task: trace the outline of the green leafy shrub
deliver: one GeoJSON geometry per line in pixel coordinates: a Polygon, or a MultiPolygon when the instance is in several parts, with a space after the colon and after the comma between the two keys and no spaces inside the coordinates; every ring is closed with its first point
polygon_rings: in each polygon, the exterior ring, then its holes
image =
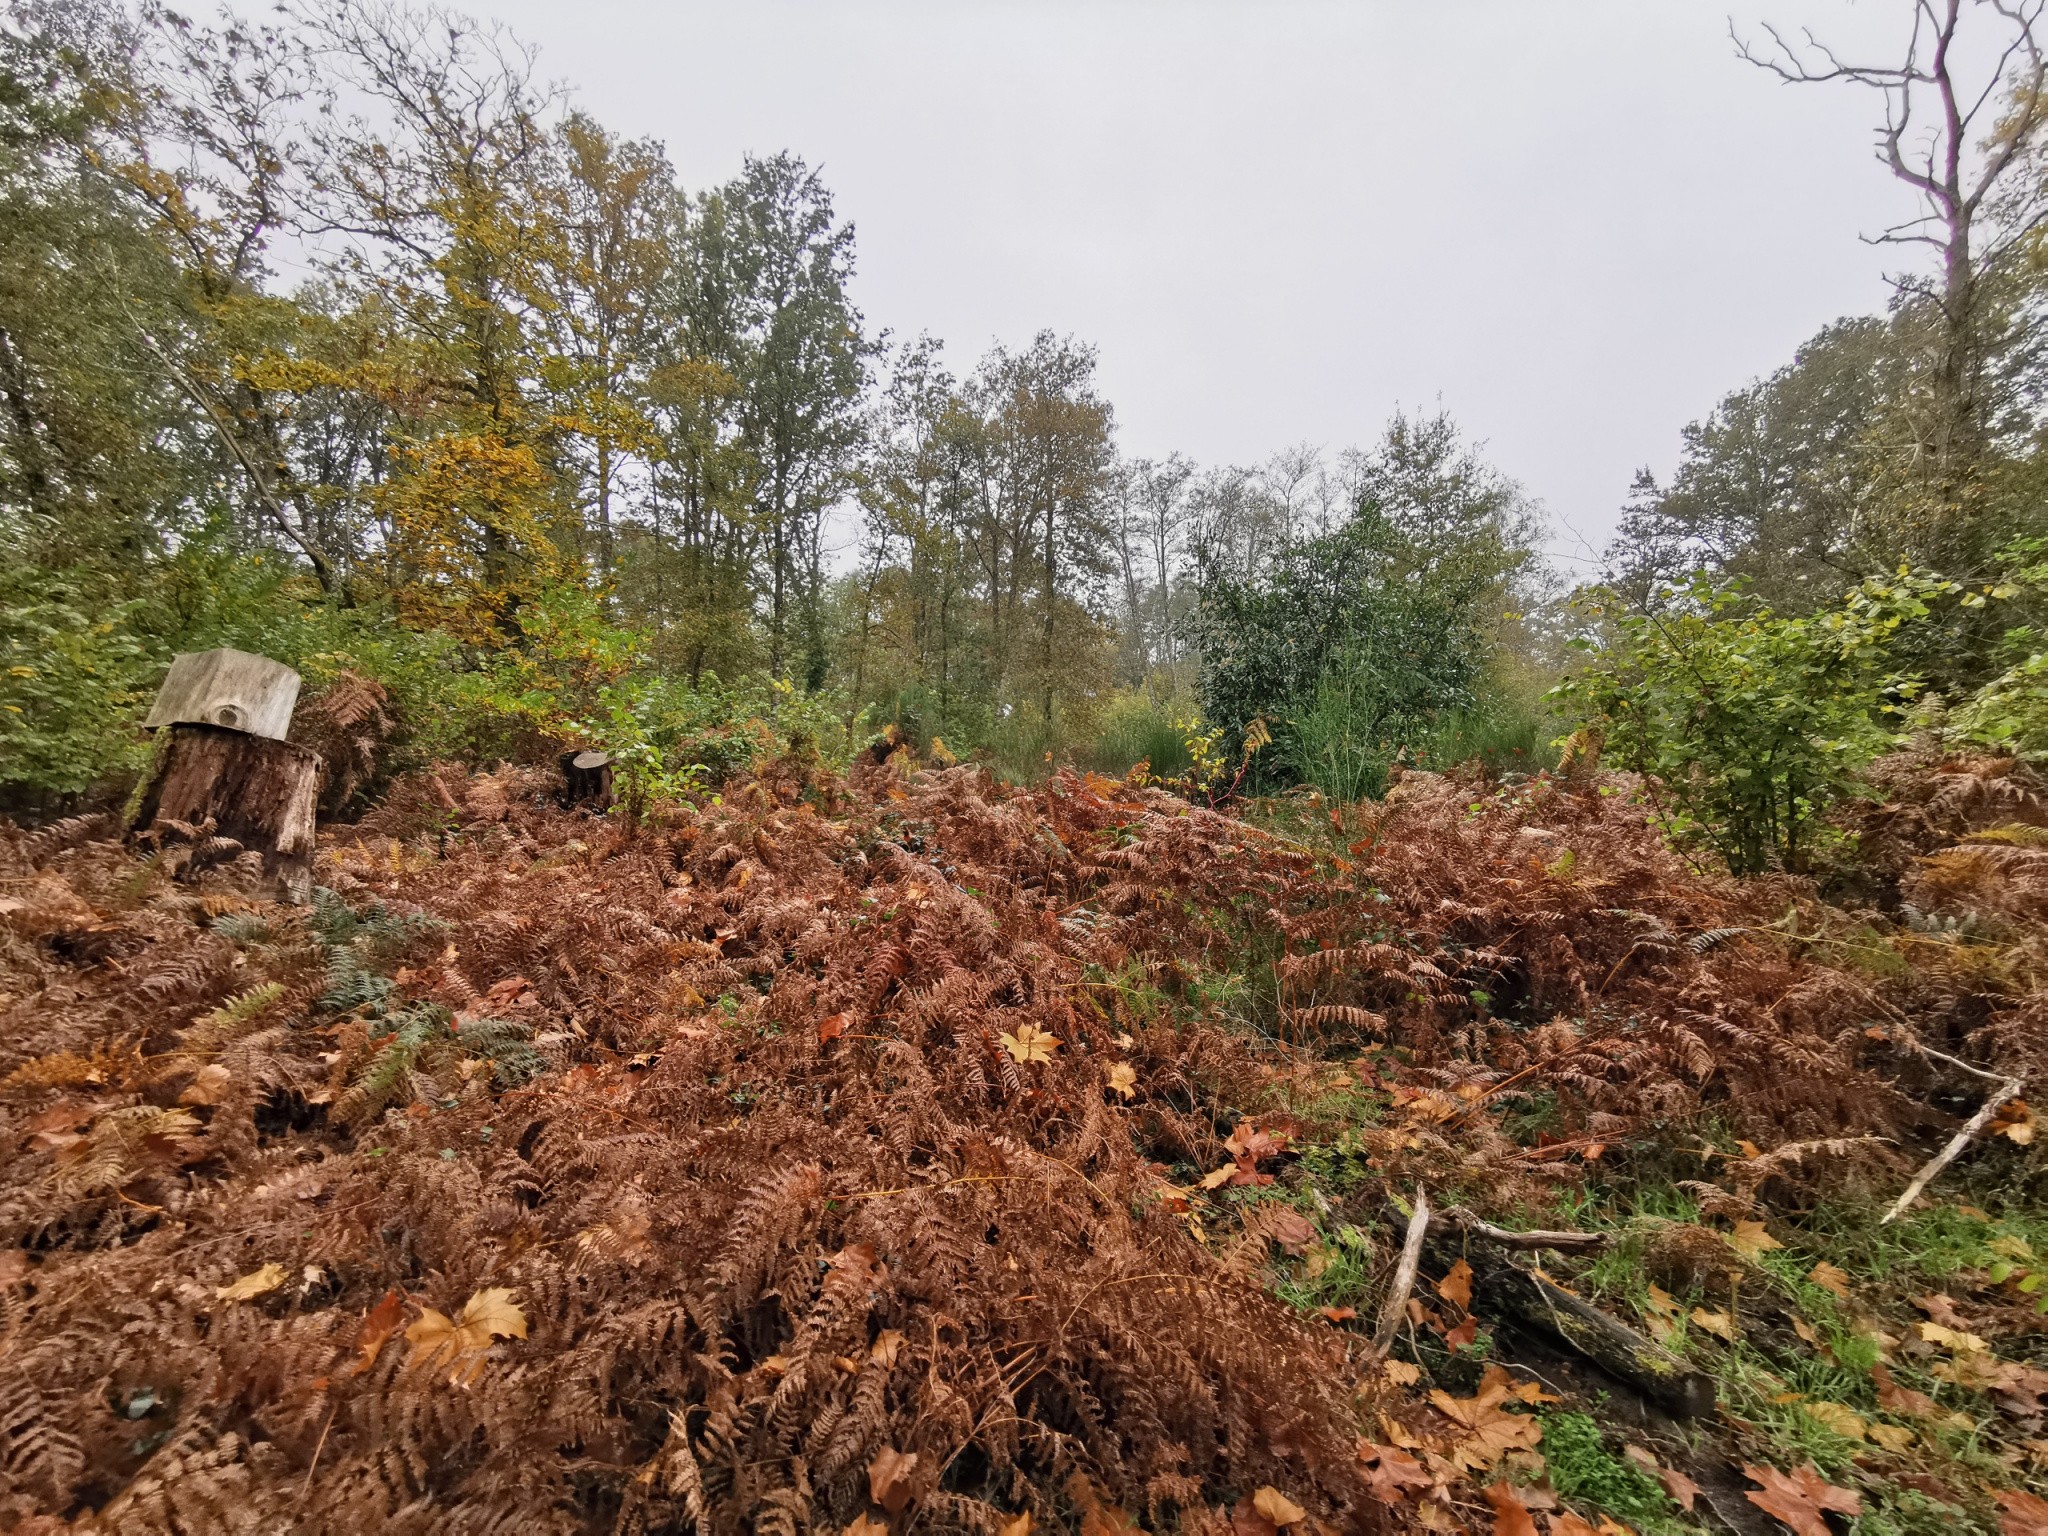
{"type": "Polygon", "coordinates": [[[129,610],[121,609],[100,617],[88,612],[80,593],[58,585],[34,597],[18,592],[0,592],[0,788],[64,795],[80,794],[139,770],[148,759],[147,745],[137,730],[154,662],[149,647],[128,630],[129,610]]]}
{"type": "Polygon", "coordinates": [[[1910,576],[1865,581],[1839,607],[1809,616],[1783,617],[1750,599],[1742,581],[1719,586],[1702,573],[1658,608],[1630,611],[1610,592],[1589,593],[1578,605],[1583,613],[1612,625],[1608,644],[1583,643],[1590,658],[1551,693],[1565,714],[1605,737],[1608,753],[1619,765],[1651,776],[1670,801],[1664,808],[1673,831],[1708,842],[1736,873],[1806,868],[1830,806],[1858,789],[1862,769],[1897,740],[1903,716],[1921,684],[1892,670],[1889,649],[1900,629],[1926,620],[1935,603],[1960,591],[1953,583],[1910,576]]]}

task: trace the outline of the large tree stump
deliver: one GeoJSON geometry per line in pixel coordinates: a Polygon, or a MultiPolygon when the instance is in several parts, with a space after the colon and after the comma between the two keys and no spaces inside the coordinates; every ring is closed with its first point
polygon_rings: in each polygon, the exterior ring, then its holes
{"type": "Polygon", "coordinates": [[[153,773],[140,795],[130,823],[131,832],[163,837],[184,827],[187,840],[210,819],[213,825],[208,841],[232,857],[251,851],[260,855],[263,873],[283,899],[304,902],[311,894],[320,756],[304,746],[215,725],[179,722],[160,734],[153,773]]]}

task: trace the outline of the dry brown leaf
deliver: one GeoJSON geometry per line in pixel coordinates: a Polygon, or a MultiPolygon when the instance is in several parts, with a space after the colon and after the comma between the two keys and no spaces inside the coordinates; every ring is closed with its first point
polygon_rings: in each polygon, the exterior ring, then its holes
{"type": "Polygon", "coordinates": [[[1235,1164],[1226,1164],[1204,1176],[1200,1183],[1200,1187],[1205,1190],[1214,1190],[1229,1182],[1238,1171],[1235,1164]]]}
{"type": "Polygon", "coordinates": [[[1648,1285],[1648,1298],[1644,1308],[1646,1323],[1654,1338],[1668,1344],[1680,1330],[1680,1322],[1684,1314],[1683,1306],[1668,1292],[1653,1282],[1648,1285]]]}
{"type": "Polygon", "coordinates": [[[210,1106],[218,1103],[231,1086],[231,1074],[228,1068],[218,1063],[210,1063],[200,1069],[192,1081],[180,1094],[179,1103],[184,1105],[210,1106]]]}
{"type": "Polygon", "coordinates": [[[870,1358],[886,1370],[892,1370],[898,1355],[906,1342],[905,1336],[901,1331],[890,1329],[879,1333],[870,1349],[870,1358]]]}
{"type": "Polygon", "coordinates": [[[1670,1467],[1660,1467],[1657,1474],[1667,1492],[1683,1511],[1689,1513],[1693,1511],[1695,1503],[1701,1491],[1700,1486],[1682,1472],[1670,1467]]]}
{"type": "Polygon", "coordinates": [[[1447,1275],[1436,1286],[1437,1294],[1461,1313],[1469,1312],[1472,1290],[1473,1272],[1468,1262],[1461,1258],[1453,1266],[1447,1275]]]}
{"type": "Polygon", "coordinates": [[[1034,1523],[1033,1515],[1027,1511],[1006,1520],[998,1529],[998,1536],[1031,1536],[1034,1523]]]}
{"type": "Polygon", "coordinates": [[[1277,1527],[1284,1527],[1307,1519],[1307,1511],[1268,1484],[1254,1491],[1252,1501],[1254,1509],[1277,1527]]]}
{"type": "Polygon", "coordinates": [[[1834,1295],[1840,1300],[1848,1301],[1850,1293],[1849,1287],[1850,1277],[1846,1271],[1827,1261],[1823,1260],[1816,1263],[1806,1276],[1810,1282],[1834,1295]]]}
{"type": "Polygon", "coordinates": [[[828,1042],[845,1034],[850,1022],[849,1015],[843,1011],[832,1014],[821,1021],[818,1026],[818,1036],[821,1043],[828,1042]]]}
{"type": "Polygon", "coordinates": [[[2002,1508],[2001,1525],[2003,1536],[2048,1536],[2048,1500],[2032,1493],[2016,1490],[2001,1490],[1993,1495],[2002,1508]]]}
{"type": "Polygon", "coordinates": [[[1377,1444],[1361,1438],[1358,1449],[1359,1460],[1366,1465],[1368,1483],[1375,1498],[1386,1505],[1399,1505],[1405,1500],[1407,1490],[1432,1487],[1434,1479],[1418,1459],[1397,1446],[1377,1444]]]}
{"type": "Polygon", "coordinates": [[[399,1290],[391,1289],[365,1316],[360,1326],[353,1347],[359,1358],[342,1373],[348,1376],[363,1374],[374,1365],[386,1343],[402,1322],[405,1298],[399,1290]]]}
{"type": "Polygon", "coordinates": [[[1388,1380],[1398,1385],[1405,1386],[1413,1385],[1421,1378],[1421,1369],[1411,1362],[1389,1358],[1383,1364],[1383,1371],[1388,1380]]]}
{"type": "Polygon", "coordinates": [[[1108,1075],[1108,1086],[1123,1099],[1127,1101],[1133,1098],[1137,1079],[1136,1069],[1127,1063],[1120,1062],[1111,1066],[1108,1075]]]}
{"type": "Polygon", "coordinates": [[[911,1478],[919,1458],[918,1453],[904,1453],[886,1445],[869,1464],[867,1471],[871,1500],[892,1515],[900,1512],[908,1502],[912,1491],[911,1478]]]}
{"type": "Polygon", "coordinates": [[[1600,1536],[1599,1528],[1578,1515],[1567,1510],[1561,1510],[1548,1515],[1548,1522],[1551,1536],[1600,1536]]]}
{"type": "Polygon", "coordinates": [[[1482,1491],[1494,1511],[1493,1536],[1538,1536],[1532,1514],[1513,1486],[1504,1482],[1497,1482],[1486,1487],[1482,1491]]]}
{"type": "Polygon", "coordinates": [[[271,1262],[225,1286],[217,1288],[215,1292],[216,1299],[231,1304],[255,1298],[278,1288],[288,1277],[282,1265],[271,1262]]]}
{"type": "Polygon", "coordinates": [[[1823,1515],[1829,1511],[1854,1516],[1862,1511],[1859,1494],[1827,1483],[1810,1462],[1788,1475],[1772,1468],[1744,1465],[1742,1471],[1761,1487],[1746,1492],[1747,1500],[1790,1527],[1799,1536],[1832,1536],[1823,1515]]]}
{"type": "Polygon", "coordinates": [[[1926,1394],[1896,1385],[1886,1365],[1879,1363],[1872,1368],[1871,1375],[1875,1385],[1878,1404],[1884,1411],[1918,1418],[1935,1416],[1940,1410],[1934,1400],[1926,1394]]]}
{"type": "Polygon", "coordinates": [[[1450,1459],[1472,1471],[1491,1467],[1509,1451],[1534,1449],[1541,1439],[1541,1426],[1536,1420],[1505,1411],[1501,1406],[1510,1393],[1504,1376],[1486,1386],[1472,1399],[1454,1399],[1441,1390],[1432,1390],[1429,1397],[1434,1406],[1468,1434],[1451,1446],[1450,1459]]]}
{"type": "Polygon", "coordinates": [[[887,1522],[874,1519],[870,1514],[863,1512],[854,1521],[842,1528],[841,1536],[888,1536],[889,1528],[887,1522]]]}

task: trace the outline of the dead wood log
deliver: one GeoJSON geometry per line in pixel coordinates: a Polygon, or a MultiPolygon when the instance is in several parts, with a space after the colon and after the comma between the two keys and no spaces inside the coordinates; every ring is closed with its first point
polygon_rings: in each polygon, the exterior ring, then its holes
{"type": "Polygon", "coordinates": [[[1699,1417],[1713,1412],[1716,1392],[1712,1380],[1654,1341],[1573,1294],[1497,1254],[1474,1248],[1463,1251],[1439,1239],[1431,1245],[1432,1259],[1441,1258],[1446,1265],[1463,1256],[1473,1267],[1473,1307],[1511,1316],[1515,1321],[1537,1328],[1673,1414],[1682,1417],[1699,1417]]]}
{"type": "Polygon", "coordinates": [[[599,810],[608,809],[613,801],[613,771],[611,755],[597,750],[579,750],[561,754],[560,765],[564,780],[563,804],[565,808],[583,805],[599,810]]]}
{"type": "Polygon", "coordinates": [[[213,841],[259,855],[263,874],[277,896],[302,903],[311,895],[320,755],[303,746],[216,725],[178,722],[159,734],[155,763],[128,823],[131,835],[162,833],[172,824],[195,828],[211,822],[213,841]]]}
{"type": "Polygon", "coordinates": [[[1405,1240],[1392,1286],[1383,1305],[1371,1346],[1374,1356],[1383,1357],[1391,1345],[1405,1314],[1430,1224],[1430,1206],[1425,1186],[1418,1185],[1405,1240]]]}

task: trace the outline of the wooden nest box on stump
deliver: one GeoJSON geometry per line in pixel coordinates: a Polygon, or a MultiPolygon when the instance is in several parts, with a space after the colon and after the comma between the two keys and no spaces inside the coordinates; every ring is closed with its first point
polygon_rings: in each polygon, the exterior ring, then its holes
{"type": "Polygon", "coordinates": [[[160,732],[153,767],[130,817],[130,834],[164,848],[181,842],[192,848],[182,867],[187,871],[256,854],[264,877],[285,900],[304,901],[310,896],[321,757],[309,749],[285,740],[301,682],[295,670],[267,658],[227,648],[175,657],[144,725],[160,732]]]}

